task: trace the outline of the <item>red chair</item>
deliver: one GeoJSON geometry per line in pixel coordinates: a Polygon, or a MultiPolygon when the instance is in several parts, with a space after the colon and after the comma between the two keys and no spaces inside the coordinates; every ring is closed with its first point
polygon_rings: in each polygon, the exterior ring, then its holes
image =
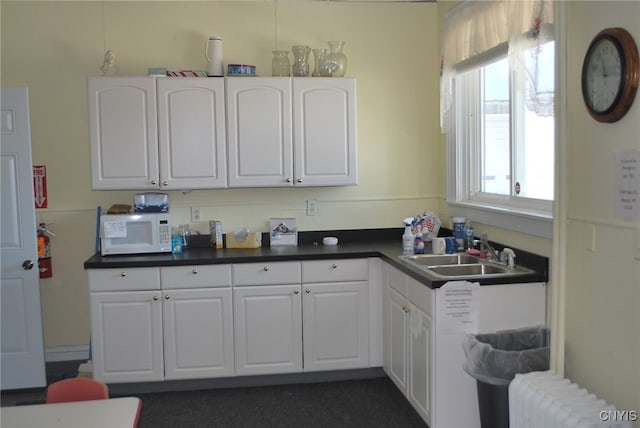
{"type": "Polygon", "coordinates": [[[103,383],[87,378],[69,378],[51,384],[47,387],[46,400],[46,404],[79,401],[83,401],[105,399],[109,399],[108,387],[103,383]]]}

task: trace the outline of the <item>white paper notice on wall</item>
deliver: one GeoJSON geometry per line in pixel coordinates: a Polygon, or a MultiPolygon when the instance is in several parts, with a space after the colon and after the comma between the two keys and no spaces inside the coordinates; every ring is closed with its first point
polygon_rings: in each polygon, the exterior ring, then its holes
{"type": "Polygon", "coordinates": [[[126,238],[127,234],[126,223],[123,221],[105,221],[103,224],[103,238],[126,238]]]}
{"type": "Polygon", "coordinates": [[[623,219],[634,220],[640,220],[640,151],[626,151],[622,152],[613,152],[614,192],[614,212],[615,216],[623,219]]]}
{"type": "Polygon", "coordinates": [[[478,297],[479,283],[472,283],[468,281],[450,281],[437,290],[436,297],[437,331],[442,334],[478,333],[478,297]]]}

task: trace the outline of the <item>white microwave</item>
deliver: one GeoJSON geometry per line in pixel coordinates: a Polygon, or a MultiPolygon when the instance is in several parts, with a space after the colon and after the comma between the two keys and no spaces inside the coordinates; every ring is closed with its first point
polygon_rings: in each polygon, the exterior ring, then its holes
{"type": "Polygon", "coordinates": [[[171,252],[171,234],[169,213],[134,213],[126,214],[103,215],[100,219],[100,233],[101,255],[109,255],[153,253],[171,252]]]}

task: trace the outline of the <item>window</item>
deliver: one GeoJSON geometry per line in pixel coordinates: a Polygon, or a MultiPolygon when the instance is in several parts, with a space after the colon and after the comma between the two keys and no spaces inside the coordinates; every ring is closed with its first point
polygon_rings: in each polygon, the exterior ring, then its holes
{"type": "MultiPolygon", "coordinates": [[[[555,49],[552,32],[545,28],[547,37],[540,37],[540,20],[534,17],[532,30],[522,32],[522,37],[509,40],[507,34],[513,34],[513,28],[495,36],[496,40],[506,40],[480,48],[478,53],[465,56],[449,65],[448,76],[444,72],[441,88],[445,89],[441,94],[443,129],[447,134],[448,148],[448,198],[450,215],[468,217],[473,221],[550,237],[552,232],[551,218],[554,188],[555,121],[553,115],[553,104],[555,69],[555,49]],[[450,90],[450,106],[446,105],[447,97],[446,88],[450,90]]],[[[458,13],[465,21],[449,18],[444,22],[460,29],[470,21],[478,21],[467,34],[475,35],[486,16],[498,16],[495,8],[500,2],[478,6],[476,2],[466,2],[458,13]]],[[[513,9],[499,10],[501,17],[513,9]]],[[[496,20],[485,19],[495,25],[496,20]]],[[[451,37],[460,38],[458,33],[451,37]]]]}

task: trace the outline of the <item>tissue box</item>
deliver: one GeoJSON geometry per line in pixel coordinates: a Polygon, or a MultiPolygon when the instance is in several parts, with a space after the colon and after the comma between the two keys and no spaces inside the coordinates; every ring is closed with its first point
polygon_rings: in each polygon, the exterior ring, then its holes
{"type": "Polygon", "coordinates": [[[262,246],[262,236],[261,232],[249,232],[245,240],[241,242],[236,241],[235,234],[233,233],[225,233],[226,241],[226,248],[242,248],[247,249],[258,248],[262,246]]]}

